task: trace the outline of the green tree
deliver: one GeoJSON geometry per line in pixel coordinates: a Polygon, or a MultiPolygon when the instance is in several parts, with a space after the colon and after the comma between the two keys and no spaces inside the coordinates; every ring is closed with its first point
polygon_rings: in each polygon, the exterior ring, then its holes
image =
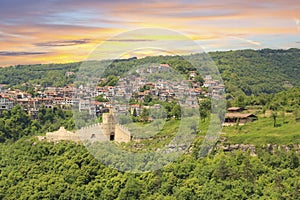
{"type": "Polygon", "coordinates": [[[103,95],[98,95],[100,96],[95,97],[95,101],[102,102],[108,102],[108,99],[103,97],[103,95]]]}
{"type": "Polygon", "coordinates": [[[273,127],[276,127],[277,114],[278,113],[273,111],[271,114],[271,118],[273,118],[273,127]]]}
{"type": "Polygon", "coordinates": [[[12,140],[16,140],[24,136],[26,136],[30,134],[31,122],[31,120],[29,116],[20,105],[16,105],[11,110],[9,118],[5,120],[5,129],[8,133],[7,134],[8,137],[14,139],[12,140]]]}
{"type": "Polygon", "coordinates": [[[133,114],[133,117],[137,117],[137,112],[136,108],[134,108],[133,112],[132,116],[133,114]]]}
{"type": "Polygon", "coordinates": [[[297,107],[293,112],[294,117],[296,121],[297,121],[299,117],[299,113],[300,113],[297,107]]]}
{"type": "Polygon", "coordinates": [[[195,83],[199,82],[200,84],[200,86],[202,86],[204,82],[204,80],[202,76],[201,75],[197,75],[194,80],[194,82],[197,82],[195,83]]]}
{"type": "Polygon", "coordinates": [[[141,117],[143,121],[148,121],[149,117],[149,110],[145,108],[143,108],[143,110],[141,114],[141,117]]]}
{"type": "Polygon", "coordinates": [[[106,79],[106,80],[99,83],[99,86],[103,87],[106,86],[116,86],[118,82],[118,77],[113,75],[109,75],[106,79]]]}
{"type": "Polygon", "coordinates": [[[143,100],[144,105],[149,105],[149,104],[152,100],[151,96],[150,95],[146,95],[143,100]]]}
{"type": "Polygon", "coordinates": [[[139,199],[142,192],[142,186],[139,182],[139,181],[134,178],[135,177],[129,176],[124,188],[124,189],[121,190],[118,197],[119,197],[120,200],[134,200],[139,199]]]}
{"type": "Polygon", "coordinates": [[[171,116],[175,117],[175,119],[180,119],[181,117],[181,108],[179,104],[177,104],[172,108],[171,112],[171,116]]]}

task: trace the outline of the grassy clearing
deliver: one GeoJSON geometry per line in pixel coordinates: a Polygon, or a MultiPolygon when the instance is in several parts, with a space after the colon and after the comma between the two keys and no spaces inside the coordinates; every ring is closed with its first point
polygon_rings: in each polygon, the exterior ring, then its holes
{"type": "Polygon", "coordinates": [[[295,119],[291,116],[287,116],[285,117],[277,117],[277,125],[275,128],[273,125],[273,119],[269,117],[260,117],[257,121],[241,126],[224,127],[223,132],[225,133],[226,143],[233,144],[253,144],[257,145],[272,144],[300,144],[300,122],[295,122],[295,119]]]}
{"type": "MultiPolygon", "coordinates": [[[[156,131],[155,128],[151,129],[151,126],[148,127],[150,132],[154,131],[155,135],[153,135],[153,138],[149,139],[143,140],[139,142],[132,141],[128,143],[125,143],[121,144],[123,148],[132,151],[145,151],[154,150],[158,148],[160,148],[169,143],[173,137],[177,132],[180,125],[180,120],[177,120],[173,119],[169,121],[166,121],[163,127],[160,131],[156,131]]],[[[138,124],[138,128],[135,129],[135,131],[141,131],[137,129],[140,128],[147,127],[147,124],[138,124]]],[[[130,130],[134,130],[134,126],[130,126],[130,130]]]]}
{"type": "MultiPolygon", "coordinates": [[[[181,120],[171,119],[173,120],[166,121],[162,129],[158,131],[154,137],[150,139],[143,140],[139,142],[136,142],[132,141],[128,143],[125,143],[121,144],[122,148],[132,151],[136,152],[137,151],[152,151],[158,149],[156,148],[161,148],[170,143],[170,142],[175,136],[178,133],[181,122],[181,120]]],[[[201,144],[201,143],[207,132],[207,130],[209,126],[209,120],[205,120],[207,121],[200,121],[198,127],[198,132],[195,136],[194,144],[201,144]]],[[[148,132],[149,131],[154,131],[155,133],[156,128],[154,127],[147,127],[150,124],[136,123],[136,127],[135,129],[133,125],[129,125],[129,129],[137,131],[136,130],[140,131],[139,128],[145,128],[145,127],[149,128],[148,132]]]]}

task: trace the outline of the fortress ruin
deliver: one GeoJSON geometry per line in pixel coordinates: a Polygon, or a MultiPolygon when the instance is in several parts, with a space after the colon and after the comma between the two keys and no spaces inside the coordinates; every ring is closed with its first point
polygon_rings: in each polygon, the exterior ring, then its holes
{"type": "Polygon", "coordinates": [[[101,124],[96,124],[86,127],[84,127],[80,129],[75,132],[68,131],[61,127],[58,131],[46,133],[46,140],[51,141],[68,140],[77,142],[82,141],[89,141],[93,142],[97,141],[101,142],[105,141],[128,142],[132,140],[132,136],[129,130],[125,127],[121,125],[116,122],[115,117],[112,111],[112,109],[111,108],[109,113],[103,113],[102,117],[103,121],[101,124]]]}

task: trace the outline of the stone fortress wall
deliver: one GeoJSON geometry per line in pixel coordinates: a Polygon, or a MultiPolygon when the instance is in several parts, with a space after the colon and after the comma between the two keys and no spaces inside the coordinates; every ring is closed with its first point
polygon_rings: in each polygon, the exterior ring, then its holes
{"type": "Polygon", "coordinates": [[[83,141],[88,141],[92,142],[99,141],[99,142],[108,141],[109,139],[103,133],[102,129],[102,125],[98,123],[98,124],[91,125],[87,127],[84,127],[75,132],[76,133],[82,142],[83,141]]]}
{"type": "Polygon", "coordinates": [[[115,141],[120,142],[127,142],[131,141],[132,137],[131,134],[128,129],[125,129],[127,128],[121,125],[117,124],[116,123],[115,130],[115,141]]]}
{"type": "Polygon", "coordinates": [[[67,130],[63,127],[60,127],[60,129],[54,132],[50,132],[46,133],[46,139],[49,141],[55,141],[66,140],[70,140],[75,142],[79,142],[80,140],[80,139],[77,133],[72,132],[67,130]]]}
{"type": "Polygon", "coordinates": [[[101,142],[106,141],[127,142],[131,141],[132,137],[131,134],[127,128],[117,123],[116,123],[113,112],[111,111],[108,113],[104,113],[102,117],[103,117],[103,122],[100,124],[96,124],[86,127],[84,127],[75,132],[68,131],[62,127],[57,131],[53,132],[50,132],[46,133],[46,139],[49,141],[53,141],[68,140],[76,142],[85,141],[89,141],[93,142],[97,141],[101,142]]]}

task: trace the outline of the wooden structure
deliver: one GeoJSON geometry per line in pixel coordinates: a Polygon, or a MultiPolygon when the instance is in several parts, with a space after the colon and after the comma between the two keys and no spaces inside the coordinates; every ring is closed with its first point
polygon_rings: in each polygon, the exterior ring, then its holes
{"type": "Polygon", "coordinates": [[[257,120],[257,116],[251,113],[228,113],[225,115],[225,119],[223,125],[224,126],[239,125],[243,125],[249,122],[251,122],[257,120]]]}

